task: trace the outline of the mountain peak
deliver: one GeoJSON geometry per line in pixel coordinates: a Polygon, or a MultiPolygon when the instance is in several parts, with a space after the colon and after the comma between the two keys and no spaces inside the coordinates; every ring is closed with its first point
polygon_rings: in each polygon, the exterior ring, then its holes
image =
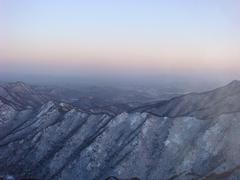
{"type": "Polygon", "coordinates": [[[25,92],[30,92],[32,91],[31,86],[30,86],[27,84],[23,82],[19,81],[11,83],[10,84],[9,82],[8,87],[16,92],[22,93],[25,92]]]}
{"type": "Polygon", "coordinates": [[[236,88],[240,88],[240,81],[239,80],[235,80],[233,81],[224,87],[235,89],[236,88]]]}
{"type": "Polygon", "coordinates": [[[230,83],[232,85],[240,85],[240,80],[235,80],[230,83]]]}
{"type": "Polygon", "coordinates": [[[17,82],[13,82],[12,85],[15,86],[27,87],[28,85],[25,83],[21,81],[15,81],[17,82]]]}

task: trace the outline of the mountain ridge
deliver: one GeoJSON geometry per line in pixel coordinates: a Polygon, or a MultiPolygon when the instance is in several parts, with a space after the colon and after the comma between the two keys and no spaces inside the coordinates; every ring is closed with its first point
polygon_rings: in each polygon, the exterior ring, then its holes
{"type": "Polygon", "coordinates": [[[25,106],[19,109],[14,109],[11,103],[0,101],[0,174],[10,174],[18,178],[33,177],[37,179],[44,179],[74,180],[78,179],[91,180],[104,180],[112,176],[121,180],[133,177],[149,180],[161,179],[166,180],[175,179],[179,180],[202,179],[235,179],[240,178],[239,159],[240,144],[237,139],[240,135],[240,111],[232,112],[232,108],[221,109],[212,116],[206,116],[210,111],[201,111],[200,115],[195,113],[195,99],[204,101],[199,106],[210,104],[217,108],[222,107],[222,101],[232,102],[232,107],[239,107],[238,97],[240,90],[239,81],[234,81],[227,85],[209,92],[201,93],[193,94],[181,96],[168,100],[164,107],[170,108],[169,114],[175,112],[175,117],[168,116],[162,104],[158,108],[151,105],[145,110],[122,112],[116,114],[106,113],[105,109],[97,111],[89,109],[85,110],[64,102],[51,100],[41,105],[31,107],[25,106]],[[186,108],[189,113],[185,116],[180,116],[186,108]],[[155,115],[153,111],[162,112],[163,116],[155,115]]]}
{"type": "MultiPolygon", "coordinates": [[[[146,111],[153,114],[160,116],[168,116],[172,117],[183,116],[196,116],[200,118],[209,118],[210,114],[210,112],[204,112],[205,105],[210,106],[207,104],[216,104],[220,102],[221,104],[221,101],[226,103],[227,102],[231,103],[231,99],[226,99],[230,96],[232,97],[236,95],[239,99],[240,96],[240,81],[235,80],[228,84],[224,86],[210,91],[199,93],[189,93],[181,96],[173,97],[172,99],[158,102],[149,105],[149,104],[144,105],[131,110],[130,112],[139,111],[146,111]],[[185,113],[178,113],[176,109],[175,110],[173,106],[183,106],[186,110],[188,106],[191,106],[189,111],[185,111],[185,113]],[[204,113],[207,115],[198,115],[196,112],[194,115],[193,111],[204,111],[200,113],[204,113]],[[188,101],[186,102],[189,103],[190,99],[191,100],[190,104],[184,104],[184,101],[188,101]],[[156,111],[163,112],[161,113],[157,113],[156,111]],[[192,98],[196,98],[194,99],[192,101],[192,98]],[[172,112],[170,111],[175,111],[176,112],[172,112]],[[165,109],[163,108],[168,107],[165,109]],[[180,104],[183,103],[183,105],[180,104]]],[[[236,112],[240,111],[240,105],[236,102],[233,103],[238,106],[230,108],[235,110],[231,111],[227,110],[224,110],[225,104],[224,107],[219,107],[219,112],[211,112],[213,117],[220,115],[221,113],[236,112]]],[[[238,99],[235,99],[235,101],[238,101],[238,99]]]]}

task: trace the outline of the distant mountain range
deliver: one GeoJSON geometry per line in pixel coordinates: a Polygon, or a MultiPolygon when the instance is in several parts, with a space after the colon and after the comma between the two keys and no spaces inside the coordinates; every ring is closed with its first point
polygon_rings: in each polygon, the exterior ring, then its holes
{"type": "Polygon", "coordinates": [[[97,180],[114,179],[125,180],[129,179],[154,180],[179,180],[202,179],[210,180],[215,179],[240,179],[240,132],[240,81],[234,81],[225,86],[211,91],[200,93],[193,93],[182,95],[170,94],[169,96],[158,94],[154,96],[147,92],[142,91],[111,89],[94,87],[89,89],[75,90],[53,87],[28,85],[22,82],[10,83],[1,83],[0,88],[0,177],[10,175],[19,179],[32,178],[42,180],[97,180]]]}

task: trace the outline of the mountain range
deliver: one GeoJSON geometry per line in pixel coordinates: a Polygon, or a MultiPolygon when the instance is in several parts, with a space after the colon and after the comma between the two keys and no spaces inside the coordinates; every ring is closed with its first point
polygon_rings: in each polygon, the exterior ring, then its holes
{"type": "Polygon", "coordinates": [[[128,180],[132,179],[151,180],[183,180],[200,179],[211,180],[240,179],[240,142],[238,138],[240,134],[240,81],[234,81],[227,85],[207,92],[180,95],[172,94],[163,98],[138,91],[100,88],[95,87],[90,89],[76,90],[44,86],[29,85],[22,82],[0,83],[0,177],[12,176],[16,179],[63,180],[100,180],[111,179],[128,180]]]}

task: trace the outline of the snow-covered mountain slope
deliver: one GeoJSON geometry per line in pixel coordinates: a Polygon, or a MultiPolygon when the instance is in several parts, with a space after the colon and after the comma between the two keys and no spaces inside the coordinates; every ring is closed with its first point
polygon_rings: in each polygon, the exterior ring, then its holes
{"type": "Polygon", "coordinates": [[[180,180],[201,179],[240,179],[240,142],[238,138],[240,134],[240,124],[239,95],[240,89],[239,82],[236,81],[226,86],[206,93],[185,95],[166,101],[155,104],[142,106],[132,111],[115,114],[110,114],[103,111],[87,111],[66,103],[51,100],[38,106],[23,106],[19,109],[10,101],[1,101],[6,97],[1,94],[0,109],[0,175],[10,174],[18,178],[33,178],[47,180],[57,179],[62,180],[104,180],[109,177],[121,179],[130,179],[135,177],[144,180],[169,180],[176,179],[180,180]],[[203,111],[196,111],[203,107],[203,111]]]}
{"type": "Polygon", "coordinates": [[[240,81],[234,81],[229,84],[225,86],[211,91],[200,93],[193,93],[175,97],[170,100],[162,101],[149,105],[149,104],[142,106],[136,108],[135,111],[142,111],[152,113],[161,116],[177,117],[182,116],[192,116],[197,117],[203,119],[213,118],[225,113],[232,113],[240,111],[240,81]]]}

